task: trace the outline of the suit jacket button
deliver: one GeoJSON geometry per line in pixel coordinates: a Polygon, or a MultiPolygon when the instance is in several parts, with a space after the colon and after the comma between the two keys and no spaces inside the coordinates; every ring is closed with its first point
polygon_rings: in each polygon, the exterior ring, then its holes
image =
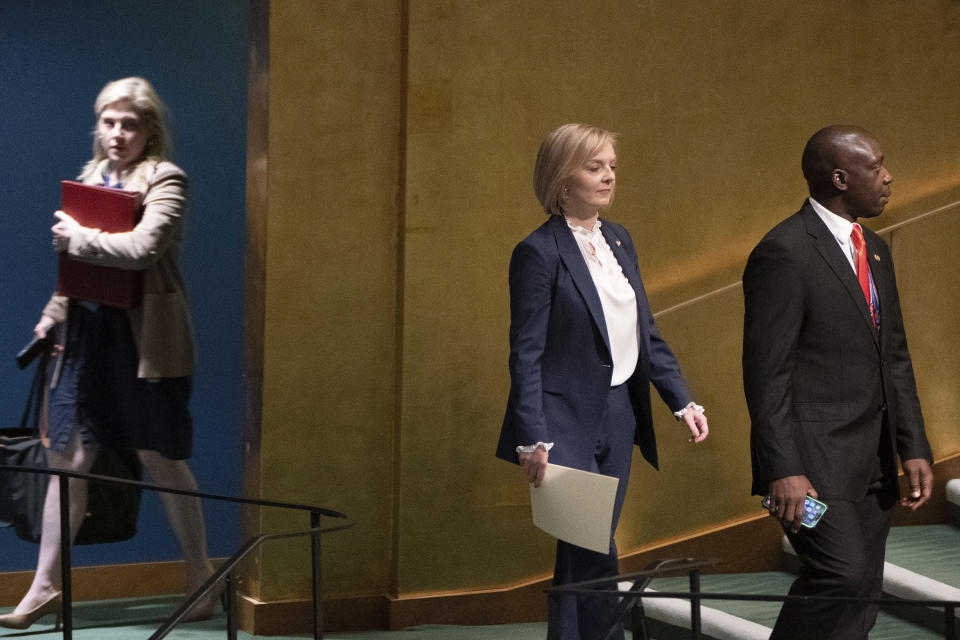
{"type": "Polygon", "coordinates": [[[884,403],[882,403],[878,405],[877,410],[881,412],[886,411],[886,404],[884,403]]]}

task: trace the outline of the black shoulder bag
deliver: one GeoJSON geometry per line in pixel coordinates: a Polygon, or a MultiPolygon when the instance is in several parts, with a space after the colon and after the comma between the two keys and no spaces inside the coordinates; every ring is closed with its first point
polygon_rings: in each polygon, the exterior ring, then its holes
{"type": "MultiPolygon", "coordinates": [[[[140,488],[135,486],[90,481],[86,516],[74,542],[80,545],[122,541],[135,536],[140,504],[140,488]]],[[[0,527],[14,527],[17,536],[30,542],[39,542],[42,529],[43,509],[49,478],[46,474],[6,471],[0,471],[0,527]]],[[[37,362],[37,367],[19,427],[11,429],[0,429],[0,464],[28,466],[47,468],[46,452],[42,442],[39,426],[44,399],[48,354],[42,353],[37,362]]],[[[142,469],[135,452],[102,446],[89,473],[141,481],[142,469]]]]}

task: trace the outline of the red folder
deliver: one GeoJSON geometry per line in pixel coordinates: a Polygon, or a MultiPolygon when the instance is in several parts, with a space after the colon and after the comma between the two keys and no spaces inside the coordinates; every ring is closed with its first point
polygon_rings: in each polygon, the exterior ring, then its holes
{"type": "MultiPolygon", "coordinates": [[[[60,295],[95,302],[114,307],[127,309],[139,307],[142,303],[143,287],[143,271],[122,269],[97,265],[79,261],[61,252],[59,256],[57,291],[60,295]]],[[[78,182],[64,180],[61,184],[61,209],[75,219],[80,225],[112,233],[130,231],[136,226],[142,212],[142,193],[82,184],[78,182]]]]}

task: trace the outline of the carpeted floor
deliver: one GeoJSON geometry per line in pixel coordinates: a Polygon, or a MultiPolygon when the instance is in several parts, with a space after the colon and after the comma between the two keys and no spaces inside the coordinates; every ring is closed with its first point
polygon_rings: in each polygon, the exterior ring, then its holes
{"type": "MultiPolygon", "coordinates": [[[[179,597],[159,597],[147,599],[136,599],[74,604],[73,612],[74,628],[73,637],[78,640],[135,640],[148,638],[174,610],[180,601],[179,597]]],[[[327,632],[324,640],[543,640],[546,636],[546,623],[529,624],[459,627],[444,625],[425,625],[401,631],[327,632]]],[[[178,640],[212,640],[226,638],[226,616],[221,612],[208,621],[180,625],[167,638],[178,640]]],[[[21,638],[32,640],[52,640],[62,638],[62,632],[54,630],[55,617],[51,615],[44,618],[28,630],[20,631],[0,628],[0,639],[21,638]]],[[[237,636],[242,640],[279,640],[280,636],[256,636],[240,631],[237,636]]],[[[282,638],[311,638],[310,634],[299,634],[282,638]]],[[[0,609],[0,613],[7,613],[11,608],[0,609]]]]}

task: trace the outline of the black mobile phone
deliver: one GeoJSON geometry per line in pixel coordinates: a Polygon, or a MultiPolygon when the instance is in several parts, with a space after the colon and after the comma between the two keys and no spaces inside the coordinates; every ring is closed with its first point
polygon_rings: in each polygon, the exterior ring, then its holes
{"type": "MultiPolygon", "coordinates": [[[[810,528],[815,527],[819,522],[828,508],[826,504],[810,496],[807,496],[804,505],[804,515],[800,525],[810,528]]],[[[768,495],[762,499],[761,504],[763,508],[769,510],[770,506],[770,496],[768,495]]]]}
{"type": "Polygon", "coordinates": [[[45,336],[41,338],[35,337],[16,355],[16,362],[19,369],[24,369],[42,352],[51,348],[55,343],[55,330],[51,327],[45,336]]]}

